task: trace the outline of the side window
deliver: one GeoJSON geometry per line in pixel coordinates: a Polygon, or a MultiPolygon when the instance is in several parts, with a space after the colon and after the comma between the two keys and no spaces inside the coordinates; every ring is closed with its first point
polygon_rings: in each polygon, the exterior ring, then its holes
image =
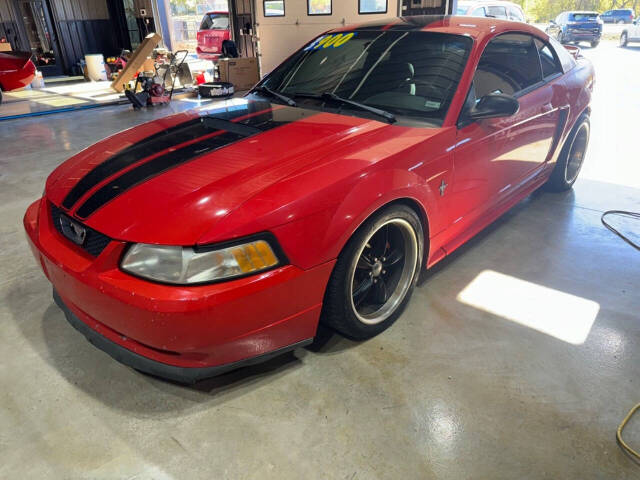
{"type": "Polygon", "coordinates": [[[560,63],[550,46],[537,39],[536,38],[535,43],[539,53],[543,76],[545,79],[557,74],[561,74],[563,71],[560,63]]]}
{"type": "Polygon", "coordinates": [[[487,6],[487,16],[492,17],[504,19],[508,18],[507,17],[506,8],[503,6],[487,6]]]}
{"type": "Polygon", "coordinates": [[[542,81],[542,75],[538,52],[532,36],[525,34],[516,34],[510,33],[501,35],[493,39],[486,47],[480,59],[474,78],[473,83],[477,99],[492,93],[502,93],[512,95],[516,95],[542,81]]]}
{"type": "Polygon", "coordinates": [[[484,17],[486,16],[486,12],[484,7],[481,7],[474,9],[470,16],[477,17],[484,17]]]}
{"type": "Polygon", "coordinates": [[[517,8],[513,7],[509,6],[511,7],[508,7],[508,12],[509,20],[521,22],[524,22],[525,20],[522,14],[517,8]]]}
{"type": "Polygon", "coordinates": [[[203,18],[199,29],[202,30],[207,30],[211,28],[211,23],[212,23],[209,15],[207,14],[205,14],[205,16],[203,18]]]}

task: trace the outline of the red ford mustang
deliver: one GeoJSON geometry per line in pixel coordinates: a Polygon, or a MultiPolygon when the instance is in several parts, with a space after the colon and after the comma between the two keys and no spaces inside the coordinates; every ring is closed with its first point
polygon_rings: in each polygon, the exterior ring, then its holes
{"type": "Polygon", "coordinates": [[[412,17],[333,30],[306,45],[260,82],[247,97],[197,111],[174,115],[127,130],[84,150],[58,167],[48,178],[44,196],[27,208],[24,223],[33,252],[54,287],[54,298],[72,324],[94,344],[128,366],[171,379],[189,383],[311,342],[320,321],[354,339],[364,339],[382,332],[396,320],[408,302],[420,270],[434,265],[528,194],[545,184],[552,190],[570,189],[578,174],[589,139],[589,106],[595,74],[588,60],[574,57],[541,30],[519,23],[468,17],[412,17]]]}
{"type": "Polygon", "coordinates": [[[25,87],[30,84],[35,76],[36,70],[35,66],[30,59],[32,53],[16,52],[4,52],[0,54],[0,104],[2,101],[2,91],[8,91],[25,87]]]}

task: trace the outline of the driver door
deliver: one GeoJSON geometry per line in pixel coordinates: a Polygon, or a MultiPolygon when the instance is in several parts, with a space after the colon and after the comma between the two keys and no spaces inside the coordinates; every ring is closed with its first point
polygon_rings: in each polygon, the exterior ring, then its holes
{"type": "Polygon", "coordinates": [[[552,86],[544,80],[536,41],[531,35],[510,33],[498,36],[487,45],[476,69],[473,82],[459,121],[457,140],[454,152],[454,169],[455,175],[453,192],[455,200],[454,224],[459,222],[461,230],[495,205],[516,192],[517,188],[537,174],[547,160],[558,120],[558,109],[552,86]],[[521,105],[519,110],[514,116],[473,121],[469,120],[468,114],[480,98],[491,93],[501,93],[515,96],[521,105]]]}

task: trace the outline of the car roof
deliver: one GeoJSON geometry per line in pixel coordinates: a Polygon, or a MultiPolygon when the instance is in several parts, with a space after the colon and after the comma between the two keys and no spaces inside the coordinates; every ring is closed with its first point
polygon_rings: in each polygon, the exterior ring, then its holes
{"type": "Polygon", "coordinates": [[[206,12],[206,15],[217,14],[227,14],[227,16],[229,12],[227,11],[210,11],[206,12]]]}
{"type": "Polygon", "coordinates": [[[365,23],[348,25],[331,30],[330,32],[380,30],[407,31],[418,31],[457,34],[468,36],[478,40],[488,35],[493,36],[502,32],[517,31],[532,34],[544,39],[548,37],[543,31],[531,25],[520,22],[483,17],[425,15],[421,16],[398,17],[376,20],[365,23]]]}

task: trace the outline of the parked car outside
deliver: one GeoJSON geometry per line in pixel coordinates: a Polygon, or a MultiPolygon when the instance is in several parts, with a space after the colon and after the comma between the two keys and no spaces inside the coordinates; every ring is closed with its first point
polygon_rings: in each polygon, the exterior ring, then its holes
{"type": "Polygon", "coordinates": [[[557,16],[555,20],[551,20],[546,32],[551,36],[555,38],[561,43],[578,43],[582,41],[589,42],[593,48],[599,44],[601,38],[603,23],[597,12],[579,11],[573,12],[563,12],[557,16]]]}
{"type": "Polygon", "coordinates": [[[640,19],[636,18],[633,22],[629,27],[624,29],[621,33],[620,40],[620,46],[625,47],[631,42],[640,42],[640,19]]]}
{"type": "Polygon", "coordinates": [[[601,18],[604,23],[627,24],[632,23],[634,18],[634,14],[633,10],[629,9],[614,9],[606,11],[602,14],[601,13],[601,18]]]}
{"type": "Polygon", "coordinates": [[[2,92],[22,88],[30,84],[34,79],[36,72],[36,68],[34,64],[31,60],[32,52],[2,52],[0,55],[0,103],[2,103],[2,92]]]}
{"type": "Polygon", "coordinates": [[[222,53],[223,42],[230,39],[231,32],[230,26],[229,13],[225,11],[216,11],[206,13],[203,18],[197,33],[197,44],[196,51],[199,59],[217,60],[222,53]]]}
{"type": "Polygon", "coordinates": [[[570,190],[578,175],[588,146],[590,105],[595,73],[589,59],[574,56],[542,31],[524,23],[468,17],[416,16],[341,27],[315,38],[273,70],[246,97],[166,117],[126,130],[83,150],[56,168],[47,179],[44,194],[26,210],[24,224],[31,249],[53,287],[55,300],[71,323],[97,347],[138,370],[190,383],[312,342],[320,321],[352,339],[366,339],[383,332],[401,316],[422,270],[436,264],[501,215],[544,184],[551,191],[570,190]]]}
{"type": "Polygon", "coordinates": [[[456,15],[483,17],[488,17],[515,21],[522,22],[526,22],[525,14],[520,6],[512,2],[496,0],[497,1],[461,1],[457,3],[456,15]]]}

